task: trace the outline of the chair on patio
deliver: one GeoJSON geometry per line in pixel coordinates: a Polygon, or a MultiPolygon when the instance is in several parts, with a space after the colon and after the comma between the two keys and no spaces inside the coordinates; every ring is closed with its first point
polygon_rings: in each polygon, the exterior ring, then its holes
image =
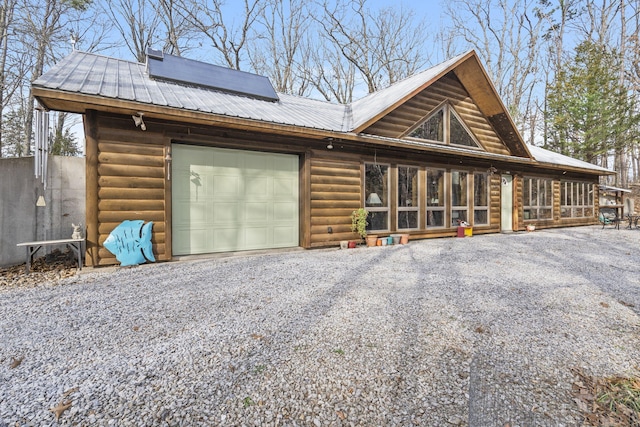
{"type": "Polygon", "coordinates": [[[615,228],[619,229],[621,218],[618,217],[617,212],[613,209],[601,209],[599,215],[599,222],[603,224],[603,230],[607,225],[611,225],[615,228]]]}
{"type": "Polygon", "coordinates": [[[627,228],[630,229],[638,229],[638,223],[640,219],[640,215],[628,214],[627,216],[626,214],[626,219],[628,222],[627,228]]]}

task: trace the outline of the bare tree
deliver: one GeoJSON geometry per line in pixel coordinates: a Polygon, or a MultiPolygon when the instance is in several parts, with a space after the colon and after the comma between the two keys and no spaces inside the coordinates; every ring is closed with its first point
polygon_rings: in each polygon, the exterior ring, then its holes
{"type": "Polygon", "coordinates": [[[118,41],[125,44],[131,53],[138,62],[145,62],[147,48],[151,47],[158,38],[158,29],[161,21],[159,11],[154,5],[155,3],[148,0],[119,0],[104,2],[104,10],[113,26],[122,38],[118,41]]]}
{"type": "Polygon", "coordinates": [[[201,38],[211,43],[211,47],[219,54],[219,63],[238,70],[242,70],[249,55],[249,44],[254,36],[252,29],[267,2],[259,0],[244,0],[243,14],[239,25],[226,19],[223,12],[224,0],[213,0],[204,2],[200,0],[184,0],[179,7],[180,12],[199,33],[201,38]]]}
{"type": "Polygon", "coordinates": [[[453,0],[447,4],[446,14],[450,17],[459,36],[465,40],[468,46],[477,50],[484,61],[500,95],[508,107],[521,131],[529,129],[529,138],[533,138],[539,113],[534,90],[539,82],[539,53],[542,28],[542,18],[536,11],[536,4],[531,0],[512,2],[505,0],[453,0]]]}
{"type": "Polygon", "coordinates": [[[313,31],[310,27],[312,23],[310,7],[312,3],[308,0],[271,0],[261,12],[257,20],[264,28],[264,34],[256,38],[252,44],[250,54],[250,58],[253,70],[258,73],[269,77],[274,85],[277,91],[303,96],[309,94],[310,82],[306,71],[309,67],[309,59],[311,51],[310,41],[307,35],[313,31]]]}
{"type": "Polygon", "coordinates": [[[442,61],[453,57],[460,53],[464,48],[459,47],[459,43],[456,30],[450,27],[443,27],[438,30],[435,39],[436,53],[442,61]]]}
{"type": "Polygon", "coordinates": [[[2,124],[4,121],[4,111],[8,103],[16,89],[17,85],[13,84],[9,74],[9,70],[7,66],[10,46],[10,33],[15,25],[14,16],[14,11],[18,0],[3,0],[0,10],[0,102],[0,158],[3,154],[3,139],[2,124]]]}
{"type": "Polygon", "coordinates": [[[41,76],[46,65],[55,61],[60,44],[69,44],[68,22],[67,18],[70,11],[85,10],[88,6],[90,0],[48,0],[40,1],[24,0],[19,9],[21,26],[19,30],[21,39],[16,47],[17,51],[21,50],[30,54],[26,57],[30,60],[30,79],[24,81],[24,90],[26,102],[24,109],[24,131],[25,137],[23,146],[22,155],[28,154],[31,146],[34,103],[34,99],[31,90],[30,83],[41,76]]]}
{"type": "MultiPolygon", "coordinates": [[[[543,29],[541,50],[542,60],[549,64],[544,75],[544,100],[537,100],[537,106],[540,111],[546,112],[547,109],[546,104],[549,88],[555,76],[568,60],[565,50],[565,40],[572,22],[578,14],[580,0],[558,0],[557,4],[549,0],[540,0],[540,7],[535,11],[546,27],[543,29]]],[[[542,124],[542,129],[543,147],[550,148],[549,137],[549,124],[545,117],[542,124]]],[[[559,147],[562,152],[567,147],[559,147]]]]}
{"type": "Polygon", "coordinates": [[[154,7],[164,27],[165,34],[164,38],[163,51],[177,56],[181,56],[191,48],[191,43],[194,32],[191,27],[190,23],[186,19],[183,14],[179,13],[181,0],[157,0],[154,7]]]}
{"type": "Polygon", "coordinates": [[[350,103],[353,99],[353,95],[356,82],[356,68],[353,63],[347,61],[341,51],[336,45],[325,44],[320,48],[312,50],[311,61],[312,66],[308,71],[308,78],[312,83],[313,87],[317,91],[328,101],[333,101],[344,104],[350,103]]]}
{"type": "Polygon", "coordinates": [[[324,36],[328,43],[338,48],[344,58],[358,70],[360,76],[367,86],[367,92],[371,93],[408,76],[427,63],[425,44],[426,25],[424,21],[416,21],[414,13],[401,8],[387,8],[374,12],[368,7],[367,0],[344,0],[330,4],[325,1],[323,8],[324,14],[319,21],[322,27],[324,36]]]}
{"type": "Polygon", "coordinates": [[[540,0],[540,6],[535,10],[536,14],[541,20],[543,24],[543,28],[541,44],[548,57],[547,63],[551,65],[547,70],[547,75],[553,77],[556,71],[560,69],[568,57],[565,47],[566,39],[571,36],[569,32],[574,21],[580,14],[581,0],[557,0],[557,4],[550,0],[540,0]]]}
{"type": "Polygon", "coordinates": [[[586,39],[608,46],[613,46],[619,42],[617,35],[619,28],[615,23],[619,15],[621,3],[617,0],[601,0],[597,1],[591,0],[586,0],[584,7],[586,13],[582,14],[582,18],[579,22],[578,27],[586,39]]]}
{"type": "Polygon", "coordinates": [[[105,19],[105,13],[104,9],[100,3],[91,0],[91,3],[88,3],[86,8],[78,9],[71,9],[66,12],[68,17],[64,25],[66,31],[68,31],[68,42],[70,43],[71,49],[89,52],[97,52],[108,51],[121,46],[123,42],[118,39],[117,41],[112,40],[114,24],[110,18],[105,19]]]}
{"type": "MultiPolygon", "coordinates": [[[[640,98],[640,2],[628,2],[629,16],[623,21],[628,28],[632,29],[632,32],[621,31],[621,34],[625,34],[624,40],[625,52],[624,56],[626,73],[625,80],[629,83],[630,91],[636,99],[640,98]]],[[[640,141],[630,147],[631,165],[631,178],[632,182],[640,182],[640,141]]]]}
{"type": "Polygon", "coordinates": [[[428,34],[426,23],[422,21],[416,22],[413,11],[404,9],[401,3],[399,7],[388,7],[383,9],[373,19],[375,31],[379,42],[378,47],[380,51],[381,64],[384,71],[383,84],[388,85],[412,75],[428,62],[429,54],[425,48],[425,34],[428,34]]]}

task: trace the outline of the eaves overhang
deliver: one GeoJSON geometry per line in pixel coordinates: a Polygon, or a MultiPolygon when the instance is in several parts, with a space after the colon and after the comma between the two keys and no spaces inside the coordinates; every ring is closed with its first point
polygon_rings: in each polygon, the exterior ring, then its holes
{"type": "Polygon", "coordinates": [[[504,155],[421,141],[391,138],[374,135],[269,122],[241,117],[236,117],[156,105],[95,95],[89,95],[33,86],[33,94],[41,105],[47,109],[82,114],[89,110],[93,110],[115,114],[135,114],[142,111],[146,118],[218,127],[232,129],[319,140],[331,138],[364,146],[393,148],[394,149],[427,152],[443,156],[474,161],[483,160],[516,166],[535,168],[558,172],[571,172],[594,175],[605,175],[616,174],[612,171],[592,170],[568,165],[540,162],[532,158],[504,155]]]}
{"type": "Polygon", "coordinates": [[[277,134],[297,135],[313,139],[321,139],[335,136],[336,130],[290,125],[241,117],[237,117],[206,112],[202,112],[119,99],[95,95],[88,95],[33,86],[33,94],[40,104],[47,109],[80,114],[85,114],[87,110],[92,110],[115,114],[135,114],[139,112],[144,113],[145,118],[222,127],[234,129],[256,131],[277,134]]]}
{"type": "Polygon", "coordinates": [[[533,158],[527,158],[501,154],[492,153],[430,142],[413,140],[401,140],[373,135],[359,134],[349,134],[356,140],[367,143],[392,147],[423,151],[462,159],[475,160],[480,159],[505,165],[517,166],[563,174],[568,173],[586,174],[596,176],[613,175],[615,171],[608,171],[601,168],[586,168],[538,161],[533,158]]]}

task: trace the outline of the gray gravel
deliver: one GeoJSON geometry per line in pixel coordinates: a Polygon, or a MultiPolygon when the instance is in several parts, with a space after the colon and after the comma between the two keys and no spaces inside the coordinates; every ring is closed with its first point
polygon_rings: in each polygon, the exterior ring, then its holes
{"type": "Polygon", "coordinates": [[[93,425],[104,426],[236,425],[491,426],[578,426],[582,418],[571,396],[572,368],[580,367],[593,376],[640,374],[640,231],[582,227],[526,233],[415,241],[407,245],[346,250],[332,249],[224,257],[122,268],[89,270],[58,285],[46,284],[30,289],[11,289],[0,292],[0,426],[93,425]],[[71,406],[57,417],[50,409],[70,401],[71,406]]]}

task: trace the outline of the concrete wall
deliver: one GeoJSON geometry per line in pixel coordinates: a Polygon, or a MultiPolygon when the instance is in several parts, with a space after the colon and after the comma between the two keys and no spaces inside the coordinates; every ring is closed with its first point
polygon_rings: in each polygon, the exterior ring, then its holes
{"type": "MultiPolygon", "coordinates": [[[[16,247],[17,243],[36,240],[46,240],[70,238],[73,231],[71,224],[85,223],[85,159],[76,157],[49,156],[47,188],[43,188],[41,181],[34,176],[34,157],[0,159],[0,266],[23,263],[25,259],[25,249],[16,247]],[[46,206],[37,208],[36,203],[40,195],[44,196],[46,206]]],[[[41,256],[55,248],[49,247],[41,249],[36,256],[41,256]]]]}
{"type": "Polygon", "coordinates": [[[635,184],[630,184],[631,194],[627,194],[626,197],[634,201],[634,212],[632,212],[632,213],[637,215],[640,211],[640,183],[633,183],[635,184]]]}

